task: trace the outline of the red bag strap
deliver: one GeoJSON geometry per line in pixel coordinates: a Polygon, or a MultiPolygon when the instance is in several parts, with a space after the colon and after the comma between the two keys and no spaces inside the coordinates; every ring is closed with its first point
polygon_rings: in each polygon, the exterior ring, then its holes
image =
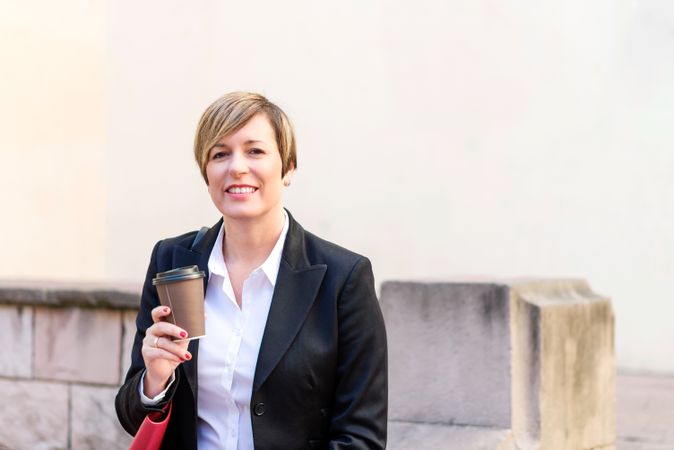
{"type": "Polygon", "coordinates": [[[159,450],[170,418],[172,406],[172,402],[169,402],[163,412],[151,412],[146,416],[131,443],[129,450],[159,450]]]}

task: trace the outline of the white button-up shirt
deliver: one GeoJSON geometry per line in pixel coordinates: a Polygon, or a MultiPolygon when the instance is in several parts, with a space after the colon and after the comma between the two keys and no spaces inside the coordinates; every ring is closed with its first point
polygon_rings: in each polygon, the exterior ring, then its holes
{"type": "Polygon", "coordinates": [[[200,340],[198,355],[198,419],[197,428],[198,446],[200,450],[254,450],[250,405],[254,377],[258,355],[270,307],[288,227],[288,217],[284,210],[285,223],[277,242],[265,262],[251,273],[243,284],[241,309],[237,304],[222,252],[223,229],[221,229],[210,256],[208,264],[210,275],[205,299],[206,325],[206,336],[200,340]]]}
{"type": "MultiPolygon", "coordinates": [[[[205,296],[206,336],[200,339],[197,362],[198,366],[198,414],[197,431],[198,449],[203,450],[254,450],[250,404],[257,360],[281,260],[283,248],[289,225],[289,219],[284,209],[285,223],[279,238],[267,259],[247,277],[243,284],[241,309],[237,304],[222,252],[223,228],[222,226],[208,260],[209,280],[205,296]]],[[[152,399],[147,398],[142,391],[142,379],[140,385],[142,403],[155,405],[163,398],[168,388],[152,399]]]]}

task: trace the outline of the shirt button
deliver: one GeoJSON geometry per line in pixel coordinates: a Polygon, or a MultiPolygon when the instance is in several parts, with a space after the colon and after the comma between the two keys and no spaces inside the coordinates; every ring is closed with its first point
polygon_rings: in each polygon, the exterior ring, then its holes
{"type": "Polygon", "coordinates": [[[266,407],[264,403],[258,403],[254,405],[253,411],[256,416],[260,416],[264,415],[266,411],[266,407]]]}

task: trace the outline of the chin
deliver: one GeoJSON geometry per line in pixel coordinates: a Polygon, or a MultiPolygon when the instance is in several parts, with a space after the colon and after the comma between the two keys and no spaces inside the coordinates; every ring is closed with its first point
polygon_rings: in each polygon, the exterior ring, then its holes
{"type": "Polygon", "coordinates": [[[250,220],[258,218],[264,216],[266,212],[269,212],[256,207],[255,208],[248,206],[240,206],[232,207],[230,204],[225,207],[220,209],[220,211],[225,218],[236,220],[250,220]]]}

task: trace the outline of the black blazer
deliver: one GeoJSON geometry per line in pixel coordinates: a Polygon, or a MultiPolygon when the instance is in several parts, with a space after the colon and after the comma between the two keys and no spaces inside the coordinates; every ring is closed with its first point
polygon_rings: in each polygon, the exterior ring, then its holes
{"type": "MultiPolygon", "coordinates": [[[[384,449],[386,442],[387,420],[387,353],[384,323],[375,292],[372,270],[368,259],[317,237],[303,229],[288,212],[289,225],[271,305],[257,361],[250,409],[255,447],[259,450],[330,449],[384,449]]],[[[144,370],[141,348],[146,329],[152,325],[151,310],[159,304],[157,292],[151,281],[157,272],[195,264],[206,272],[205,287],[208,279],[208,260],[222,221],[208,231],[202,242],[190,250],[196,231],[162,241],[154,247],[142,294],[130,369],[115,401],[118,418],[125,429],[133,436],[148,412],[161,409],[169,400],[173,401],[172,412],[162,449],[196,450],[198,340],[191,341],[188,348],[194,357],[178,366],[175,380],[163,402],[155,407],[146,407],[141,403],[138,392],[140,378],[144,370]]]]}

